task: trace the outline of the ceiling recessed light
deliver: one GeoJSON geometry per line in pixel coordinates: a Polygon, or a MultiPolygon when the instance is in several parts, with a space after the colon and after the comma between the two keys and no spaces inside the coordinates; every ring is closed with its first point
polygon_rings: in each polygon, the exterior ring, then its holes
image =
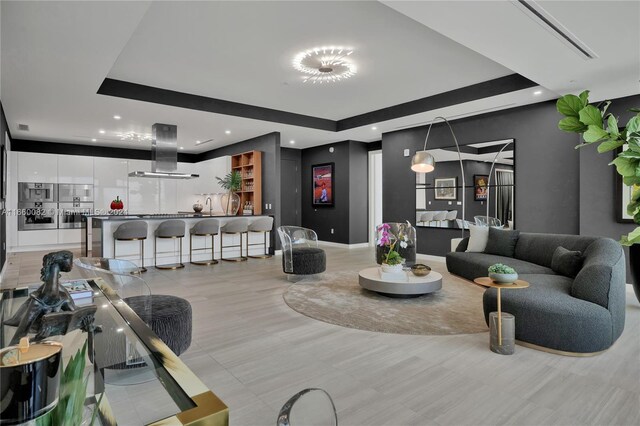
{"type": "Polygon", "coordinates": [[[98,140],[94,138],[91,139],[92,142],[96,142],[98,140]]]}
{"type": "Polygon", "coordinates": [[[232,132],[230,130],[226,130],[225,132],[226,134],[230,134],[232,132]]]}
{"type": "Polygon", "coordinates": [[[196,140],[196,144],[200,144],[202,142],[200,140],[196,140]]]}
{"type": "Polygon", "coordinates": [[[101,129],[99,131],[100,134],[105,134],[106,133],[105,130],[101,129]]]}
{"type": "Polygon", "coordinates": [[[121,118],[121,116],[119,115],[115,115],[112,117],[116,120],[120,120],[121,118]]]}
{"type": "Polygon", "coordinates": [[[374,126],[370,129],[375,130],[377,130],[377,128],[378,127],[374,126]]]}
{"type": "Polygon", "coordinates": [[[183,147],[179,147],[180,150],[183,150],[185,148],[183,147]]]}
{"type": "Polygon", "coordinates": [[[542,91],[540,90],[538,90],[533,93],[534,95],[538,95],[542,94],[542,91]]]}
{"type": "Polygon", "coordinates": [[[295,140],[290,140],[290,144],[295,144],[295,140]]]}

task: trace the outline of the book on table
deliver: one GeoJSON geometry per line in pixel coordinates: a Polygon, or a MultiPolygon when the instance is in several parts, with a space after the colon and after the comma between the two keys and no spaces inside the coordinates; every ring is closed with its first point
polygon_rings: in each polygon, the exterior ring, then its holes
{"type": "Polygon", "coordinates": [[[88,299],[92,300],[93,295],[93,291],[91,287],[87,281],[83,279],[77,279],[75,280],[70,280],[61,282],[63,286],[68,292],[74,301],[77,301],[83,299],[88,299]]]}

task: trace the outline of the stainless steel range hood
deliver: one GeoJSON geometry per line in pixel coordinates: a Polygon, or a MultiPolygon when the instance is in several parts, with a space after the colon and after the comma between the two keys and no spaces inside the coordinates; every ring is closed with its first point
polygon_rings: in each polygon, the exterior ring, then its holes
{"type": "Polygon", "coordinates": [[[151,171],[136,171],[128,173],[130,177],[166,178],[175,179],[186,179],[199,178],[198,174],[181,173],[177,172],[177,126],[158,123],[152,125],[152,164],[151,171]]]}

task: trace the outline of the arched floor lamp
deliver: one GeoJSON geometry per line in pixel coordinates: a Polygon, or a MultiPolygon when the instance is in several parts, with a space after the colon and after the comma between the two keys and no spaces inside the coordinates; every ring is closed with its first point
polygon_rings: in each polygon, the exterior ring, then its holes
{"type": "Polygon", "coordinates": [[[465,222],[465,214],[466,194],[465,190],[466,186],[466,182],[460,148],[456,137],[450,124],[446,118],[438,116],[430,123],[425,140],[423,151],[417,151],[412,159],[411,170],[417,173],[429,173],[435,171],[436,161],[432,154],[426,150],[428,140],[431,128],[436,120],[441,120],[446,123],[450,131],[456,146],[461,170],[462,180],[462,225],[461,229],[463,239],[464,238],[465,222]]]}

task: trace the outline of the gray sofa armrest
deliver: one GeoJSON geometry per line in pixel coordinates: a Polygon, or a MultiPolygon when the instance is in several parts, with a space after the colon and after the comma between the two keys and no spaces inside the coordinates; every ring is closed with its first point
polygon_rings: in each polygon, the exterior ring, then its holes
{"type": "Polygon", "coordinates": [[[466,237],[462,239],[458,245],[455,251],[458,252],[464,252],[467,250],[469,241],[469,237],[466,237]]]}

